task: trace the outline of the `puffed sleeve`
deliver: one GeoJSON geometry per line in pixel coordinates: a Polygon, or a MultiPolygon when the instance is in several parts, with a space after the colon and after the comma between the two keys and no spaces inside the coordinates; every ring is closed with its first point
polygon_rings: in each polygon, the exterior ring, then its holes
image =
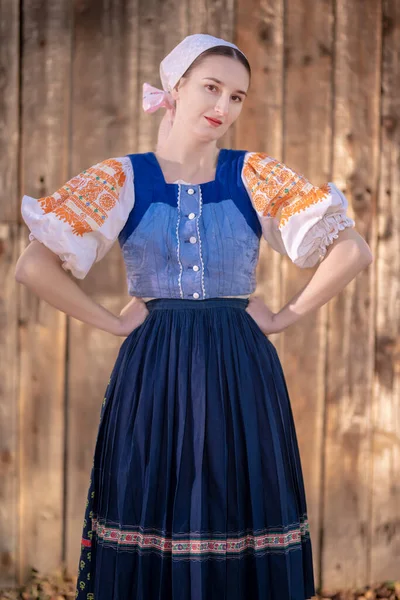
{"type": "Polygon", "coordinates": [[[319,187],[314,185],[303,176],[281,162],[263,153],[249,152],[245,155],[241,177],[259,219],[264,237],[273,248],[282,254],[287,254],[293,263],[303,268],[315,266],[325,255],[328,247],[338,235],[339,231],[349,227],[355,227],[355,222],[346,213],[348,202],[344,194],[331,181],[319,187]]]}
{"type": "Polygon", "coordinates": [[[37,239],[60,257],[64,270],[69,270],[77,279],[83,279],[94,263],[100,260],[111,247],[122,229],[134,205],[134,188],[132,164],[128,156],[105,159],[83,171],[68,181],[58,190],[51,195],[37,199],[26,195],[22,197],[21,215],[30,230],[29,241],[37,239]]]}

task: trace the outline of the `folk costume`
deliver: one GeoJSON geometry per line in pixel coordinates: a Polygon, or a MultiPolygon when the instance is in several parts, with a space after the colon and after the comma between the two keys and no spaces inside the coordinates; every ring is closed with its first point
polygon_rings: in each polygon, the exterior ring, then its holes
{"type": "MultiPolygon", "coordinates": [[[[255,274],[261,237],[301,268],[317,265],[340,230],[355,224],[346,213],[348,202],[332,181],[319,187],[265,152],[221,148],[214,180],[198,184],[182,181],[167,183],[154,152],[137,153],[105,159],[72,178],[53,194],[42,198],[22,197],[22,213],[31,235],[60,256],[64,268],[82,280],[94,263],[100,260],[118,239],[125,263],[129,295],[145,298],[149,315],[122,343],[105,392],[86,504],[76,596],[80,600],[306,600],[315,594],[310,533],[300,457],[289,396],[276,348],[245,309],[256,286],[255,274]]],[[[144,84],[143,108],[148,112],[174,105],[170,92],[193,61],[207,48],[223,45],[236,46],[218,38],[201,34],[186,37],[160,64],[162,90],[144,84]]]]}

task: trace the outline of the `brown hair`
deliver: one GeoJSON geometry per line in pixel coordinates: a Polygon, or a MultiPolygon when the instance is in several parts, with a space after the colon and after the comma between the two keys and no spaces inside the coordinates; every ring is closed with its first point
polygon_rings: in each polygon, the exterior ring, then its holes
{"type": "Polygon", "coordinates": [[[235,59],[242,63],[247,70],[250,77],[251,77],[251,68],[249,63],[247,59],[241,51],[229,46],[215,46],[201,53],[191,64],[182,76],[183,77],[187,77],[193,69],[197,66],[206,58],[211,55],[224,56],[230,57],[235,59]]]}

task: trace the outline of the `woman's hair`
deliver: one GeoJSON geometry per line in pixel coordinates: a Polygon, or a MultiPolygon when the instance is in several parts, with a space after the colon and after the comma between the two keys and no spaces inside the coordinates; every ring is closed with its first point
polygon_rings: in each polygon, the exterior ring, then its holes
{"type": "Polygon", "coordinates": [[[240,51],[235,48],[228,46],[217,46],[209,49],[200,54],[191,64],[182,76],[186,78],[201,62],[209,56],[214,55],[221,56],[225,56],[233,58],[241,62],[248,72],[250,78],[251,76],[251,68],[249,63],[246,57],[240,51]]]}

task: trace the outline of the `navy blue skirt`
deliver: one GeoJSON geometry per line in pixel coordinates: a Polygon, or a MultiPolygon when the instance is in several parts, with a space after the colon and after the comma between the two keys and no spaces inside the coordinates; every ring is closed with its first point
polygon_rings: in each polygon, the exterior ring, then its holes
{"type": "Polygon", "coordinates": [[[85,514],[76,595],[81,600],[305,600],[315,595],[311,544],[302,471],[291,406],[282,368],[275,347],[245,310],[249,300],[240,298],[214,298],[202,300],[166,299],[158,298],[147,302],[149,313],[144,322],[123,341],[107,387],[101,411],[85,514]]]}

